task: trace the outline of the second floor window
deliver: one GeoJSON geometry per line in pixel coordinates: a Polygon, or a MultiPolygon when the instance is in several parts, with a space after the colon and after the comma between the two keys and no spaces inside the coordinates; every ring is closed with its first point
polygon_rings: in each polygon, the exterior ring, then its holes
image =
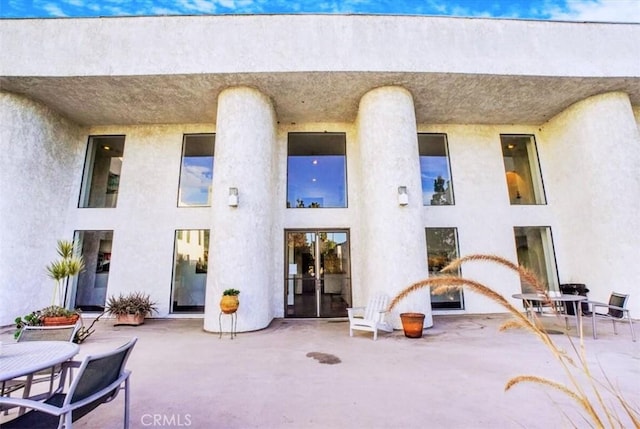
{"type": "Polygon", "coordinates": [[[523,205],[546,204],[543,186],[534,137],[530,135],[501,135],[501,143],[510,203],[513,205],[523,205]]]}
{"type": "Polygon", "coordinates": [[[116,207],[119,188],[125,141],[125,136],[91,136],[89,140],[87,149],[79,207],[84,208],[112,208],[116,207]]]}
{"type": "Polygon", "coordinates": [[[287,184],[287,208],[341,208],[347,206],[346,179],[346,139],[344,133],[290,133],[288,139],[287,184]]]}
{"type": "Polygon", "coordinates": [[[178,207],[211,206],[211,201],[214,160],[215,134],[192,134],[184,136],[180,177],[180,181],[178,203],[178,207]]]}
{"type": "Polygon", "coordinates": [[[454,205],[453,190],[450,169],[446,134],[424,134],[420,133],[418,137],[423,200],[423,205],[454,205]]]}

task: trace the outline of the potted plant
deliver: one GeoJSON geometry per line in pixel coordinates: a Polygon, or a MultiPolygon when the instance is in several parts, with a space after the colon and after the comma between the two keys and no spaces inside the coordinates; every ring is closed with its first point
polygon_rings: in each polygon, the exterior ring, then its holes
{"type": "Polygon", "coordinates": [[[34,311],[22,317],[15,318],[16,330],[13,337],[17,339],[21,331],[24,326],[57,326],[72,325],[76,323],[80,317],[80,312],[77,310],[71,310],[58,306],[49,306],[40,310],[34,311]]]}
{"type": "MultiPolygon", "coordinates": [[[[25,316],[25,320],[30,316],[37,315],[36,318],[31,317],[33,322],[37,321],[37,325],[55,326],[75,324],[80,316],[79,311],[66,309],[64,305],[65,299],[65,291],[69,278],[79,274],[84,268],[84,261],[82,256],[77,256],[78,251],[78,247],[75,242],[67,240],[57,240],[57,252],[60,258],[53,261],[46,267],[47,275],[56,282],[55,283],[52,295],[51,305],[42,309],[25,316]]],[[[20,330],[19,317],[16,321],[16,324],[20,330]]]]}
{"type": "Polygon", "coordinates": [[[144,323],[144,318],[157,311],[156,303],[150,300],[150,295],[139,292],[133,292],[126,295],[121,294],[117,297],[113,296],[109,297],[105,310],[108,314],[116,317],[116,324],[121,325],[131,325],[136,326],[144,323]]]}
{"type": "Polygon", "coordinates": [[[43,325],[48,326],[56,326],[71,325],[76,323],[80,317],[80,314],[78,310],[70,310],[60,306],[53,305],[38,311],[39,317],[43,325]]]}
{"type": "Polygon", "coordinates": [[[236,289],[231,288],[223,291],[223,295],[220,302],[220,307],[222,312],[226,314],[232,314],[236,312],[239,305],[239,301],[238,296],[240,293],[240,291],[236,289]]]}

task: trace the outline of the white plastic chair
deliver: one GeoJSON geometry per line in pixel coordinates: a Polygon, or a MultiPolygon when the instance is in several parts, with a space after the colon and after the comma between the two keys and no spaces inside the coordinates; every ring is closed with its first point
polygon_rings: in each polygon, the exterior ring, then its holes
{"type": "Polygon", "coordinates": [[[350,336],[353,337],[353,330],[360,330],[373,332],[373,340],[377,340],[378,329],[389,333],[393,331],[393,327],[384,321],[384,317],[387,309],[388,299],[387,295],[376,295],[371,297],[366,307],[359,307],[347,308],[350,327],[350,336]]]}

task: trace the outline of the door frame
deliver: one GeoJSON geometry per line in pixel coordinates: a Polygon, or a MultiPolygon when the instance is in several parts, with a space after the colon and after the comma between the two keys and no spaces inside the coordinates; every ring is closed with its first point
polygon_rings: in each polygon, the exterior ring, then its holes
{"type": "MultiPolygon", "coordinates": [[[[322,291],[324,289],[323,284],[325,280],[321,258],[319,257],[321,240],[319,239],[321,233],[345,233],[347,238],[348,260],[348,270],[345,277],[348,281],[348,295],[351,296],[352,290],[351,277],[352,273],[351,266],[351,232],[349,228],[339,227],[308,227],[306,228],[284,228],[284,241],[283,292],[283,309],[285,318],[296,318],[296,316],[289,316],[288,307],[290,307],[288,300],[289,292],[288,294],[289,282],[292,280],[289,275],[289,256],[288,235],[291,233],[310,233],[315,234],[315,241],[314,245],[315,259],[314,264],[316,312],[316,316],[298,316],[298,318],[319,318],[346,317],[346,309],[344,315],[336,316],[332,315],[323,317],[321,309],[321,300],[324,294],[322,291]]],[[[295,300],[295,282],[293,286],[295,300]]],[[[351,302],[349,298],[348,302],[351,302]]]]}

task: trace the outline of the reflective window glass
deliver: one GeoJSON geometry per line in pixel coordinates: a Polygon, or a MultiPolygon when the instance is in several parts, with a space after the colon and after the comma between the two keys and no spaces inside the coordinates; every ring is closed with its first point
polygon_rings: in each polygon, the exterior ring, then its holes
{"type": "Polygon", "coordinates": [[[116,207],[119,188],[125,141],[125,136],[91,136],[88,142],[79,207],[84,208],[112,208],[116,207]]]}
{"type": "MultiPolygon", "coordinates": [[[[524,227],[514,227],[514,232],[517,254],[518,264],[532,271],[543,284],[546,289],[550,291],[559,291],[558,283],[558,277],[555,260],[551,229],[545,226],[528,226],[524,227]]],[[[523,293],[531,293],[536,292],[535,288],[522,280],[521,288],[523,293]]]]}
{"type": "Polygon", "coordinates": [[[346,186],[346,142],[344,133],[290,133],[288,140],[287,183],[287,208],[312,208],[347,207],[346,186]]]}
{"type": "Polygon", "coordinates": [[[75,303],[74,308],[79,308],[84,311],[103,311],[106,301],[112,251],[113,231],[107,230],[84,230],[75,232],[75,240],[79,245],[85,265],[85,269],[78,274],[75,287],[75,303]]]}
{"type": "Polygon", "coordinates": [[[206,283],[208,268],[208,254],[210,230],[179,230],[175,232],[174,251],[174,266],[172,288],[172,312],[204,313],[206,283]],[[190,240],[192,235],[197,236],[197,239],[190,240]]]}
{"type": "Polygon", "coordinates": [[[450,205],[454,204],[447,143],[446,134],[419,134],[418,139],[423,200],[423,205],[450,205]]]}
{"type": "Polygon", "coordinates": [[[513,205],[546,204],[541,175],[538,160],[534,137],[527,135],[501,135],[501,141],[505,170],[510,202],[513,205]]]}
{"type": "Polygon", "coordinates": [[[205,206],[211,206],[212,183],[214,160],[215,134],[193,134],[195,135],[184,135],[178,202],[178,206],[182,207],[205,206]]]}
{"type": "MultiPolygon", "coordinates": [[[[429,277],[441,275],[440,270],[458,257],[457,228],[426,228],[426,235],[429,277]]],[[[463,309],[464,305],[462,289],[436,295],[432,294],[431,299],[432,309],[463,309]]],[[[449,274],[460,274],[459,270],[449,274]]]]}

